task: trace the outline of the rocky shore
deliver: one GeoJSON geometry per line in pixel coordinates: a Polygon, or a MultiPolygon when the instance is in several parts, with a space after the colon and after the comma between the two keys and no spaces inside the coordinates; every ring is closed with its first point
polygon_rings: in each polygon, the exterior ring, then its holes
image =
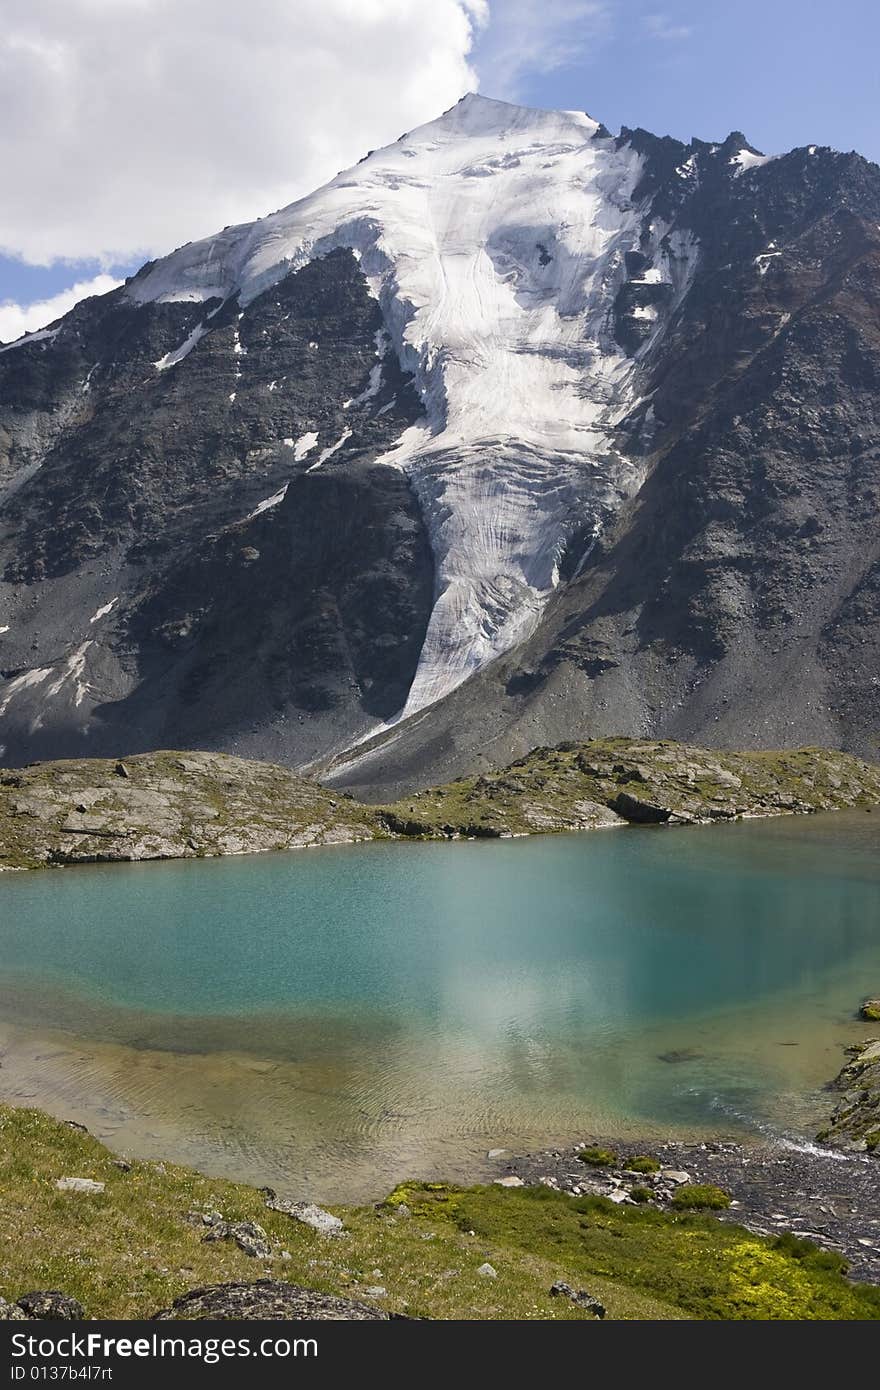
{"type": "Polygon", "coordinates": [[[515,1157],[499,1154],[492,1160],[497,1182],[515,1180],[527,1185],[542,1184],[573,1195],[596,1194],[624,1204],[646,1201],[667,1212],[686,1208],[687,1191],[695,1187],[717,1187],[729,1200],[729,1204],[711,1208],[715,1216],[767,1237],[789,1232],[845,1257],[851,1277],[873,1283],[880,1282],[880,1202],[877,1165],[871,1158],[783,1142],[750,1145],[728,1142],[689,1143],[671,1142],[644,1146],[591,1139],[565,1148],[537,1152],[515,1157]],[[598,1164],[583,1161],[583,1154],[596,1151],[613,1154],[613,1162],[598,1164]],[[640,1157],[656,1160],[655,1171],[633,1170],[631,1164],[640,1157]]]}
{"type": "MultiPolygon", "coordinates": [[[[880,1037],[856,1043],[848,1051],[850,1058],[832,1084],[832,1090],[842,1094],[832,1113],[828,1126],[817,1136],[821,1142],[850,1153],[865,1153],[880,1158],[880,1037]]],[[[865,1010],[867,1006],[863,1006],[861,1016],[866,1017],[865,1010]]]]}
{"type": "Polygon", "coordinates": [[[840,752],[818,749],[783,752],[721,753],[664,741],[610,739],[537,750],[503,770],[428,789],[389,806],[367,806],[284,768],[216,753],[166,751],[120,759],[65,760],[0,771],[0,870],[83,863],[218,856],[380,839],[433,839],[488,838],[635,825],[671,826],[880,806],[880,768],[840,752]]]}

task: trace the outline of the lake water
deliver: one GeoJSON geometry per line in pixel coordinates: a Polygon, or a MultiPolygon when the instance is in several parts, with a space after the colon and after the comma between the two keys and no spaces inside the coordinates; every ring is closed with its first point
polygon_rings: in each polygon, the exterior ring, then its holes
{"type": "Polygon", "coordinates": [[[813,1134],[831,1107],[821,1088],[843,1064],[842,1047],[871,1030],[853,1019],[860,998],[880,988],[880,814],[777,819],[690,830],[629,829],[501,842],[372,845],[224,860],[84,868],[0,877],[0,1097],[81,1120],[118,1150],[188,1162],[210,1171],[328,1200],[379,1197],[401,1176],[473,1176],[488,1147],[519,1148],[577,1136],[813,1134]]]}

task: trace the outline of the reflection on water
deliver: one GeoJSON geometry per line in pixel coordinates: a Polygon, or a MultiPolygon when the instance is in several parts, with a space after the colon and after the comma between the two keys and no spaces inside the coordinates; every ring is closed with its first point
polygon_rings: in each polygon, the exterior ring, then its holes
{"type": "Polygon", "coordinates": [[[854,1004],[880,981],[880,816],[862,815],[764,822],[689,831],[627,831],[486,844],[370,846],[214,862],[85,869],[0,880],[0,1094],[79,1118],[121,1150],[170,1156],[215,1171],[329,1199],[374,1195],[405,1174],[469,1173],[487,1146],[524,1145],[584,1132],[615,1134],[742,1132],[764,1126],[811,1133],[829,1106],[820,1089],[841,1064],[841,1046],[868,1031],[852,1019],[854,1004]]]}

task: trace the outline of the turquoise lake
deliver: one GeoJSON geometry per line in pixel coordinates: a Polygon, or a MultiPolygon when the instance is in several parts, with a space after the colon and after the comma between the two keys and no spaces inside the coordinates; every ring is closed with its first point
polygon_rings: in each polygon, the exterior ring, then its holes
{"type": "Polygon", "coordinates": [[[163,1157],[327,1200],[377,1196],[403,1176],[474,1176],[488,1147],[519,1147],[592,1136],[813,1134],[834,1102],[822,1089],[843,1063],[843,1046],[871,1030],[854,1019],[859,1000],[880,988],[880,815],[852,813],[680,830],[627,829],[499,842],[373,845],[212,861],[81,868],[0,878],[0,1097],[81,1120],[119,1151],[163,1157]]]}

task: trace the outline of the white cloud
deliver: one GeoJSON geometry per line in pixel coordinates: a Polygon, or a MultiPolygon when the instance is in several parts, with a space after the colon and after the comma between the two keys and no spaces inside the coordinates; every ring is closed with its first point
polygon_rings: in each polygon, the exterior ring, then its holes
{"type": "Polygon", "coordinates": [[[673,42],[683,41],[689,38],[693,32],[692,27],[688,25],[675,23],[666,13],[655,13],[645,16],[644,26],[649,36],[657,40],[673,42]]]}
{"type": "Polygon", "coordinates": [[[103,294],[113,289],[121,282],[107,274],[100,274],[92,279],[79,282],[49,298],[25,305],[7,301],[0,303],[0,342],[9,343],[52,322],[67,313],[79,301],[89,296],[103,294]]]}
{"type": "Polygon", "coordinates": [[[612,6],[609,0],[492,0],[490,25],[480,44],[479,67],[483,88],[492,96],[515,100],[519,96],[522,79],[527,75],[545,74],[586,59],[610,33],[612,6]]]}
{"type": "Polygon", "coordinates": [[[249,220],[311,190],[364,153],[437,114],[477,84],[468,60],[473,28],[488,19],[484,0],[5,0],[0,35],[0,159],[4,186],[0,209],[0,251],[37,264],[97,257],[104,265],[160,253],[233,222],[249,220]]]}

